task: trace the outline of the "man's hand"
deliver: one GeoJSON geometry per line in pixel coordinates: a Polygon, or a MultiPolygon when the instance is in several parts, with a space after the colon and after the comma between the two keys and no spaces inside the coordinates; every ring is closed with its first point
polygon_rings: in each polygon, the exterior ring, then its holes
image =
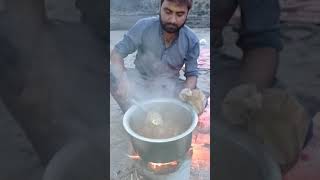
{"type": "Polygon", "coordinates": [[[110,62],[111,60],[111,72],[117,82],[117,89],[115,93],[120,96],[124,97],[124,98],[128,97],[128,81],[125,70],[124,61],[122,57],[117,52],[114,48],[111,53],[110,62]]]}
{"type": "Polygon", "coordinates": [[[179,94],[179,98],[184,101],[188,101],[186,100],[192,96],[192,90],[189,88],[185,88],[181,90],[179,94]]]}
{"type": "Polygon", "coordinates": [[[181,100],[186,102],[193,106],[193,107],[197,114],[201,114],[204,111],[206,102],[206,98],[202,91],[199,89],[195,89],[191,90],[190,88],[185,88],[180,92],[179,97],[181,100]]]}
{"type": "Polygon", "coordinates": [[[124,64],[124,60],[120,55],[114,48],[111,52],[110,60],[111,72],[116,79],[121,79],[123,74],[124,73],[126,69],[124,64]]]}

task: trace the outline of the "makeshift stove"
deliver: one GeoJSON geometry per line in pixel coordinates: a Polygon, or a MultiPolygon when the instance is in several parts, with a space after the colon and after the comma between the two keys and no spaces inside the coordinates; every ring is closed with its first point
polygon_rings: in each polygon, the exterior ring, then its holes
{"type": "Polygon", "coordinates": [[[140,179],[161,180],[165,180],[186,179],[184,180],[190,179],[190,172],[191,162],[192,150],[190,149],[186,154],[185,158],[183,159],[178,160],[165,163],[161,163],[147,162],[141,159],[140,156],[133,151],[133,155],[128,155],[128,157],[134,161],[135,161],[133,165],[134,166],[136,170],[135,175],[136,173],[136,179],[140,179]]]}
{"type": "Polygon", "coordinates": [[[128,158],[132,161],[132,171],[121,179],[140,180],[202,180],[210,180],[210,138],[209,134],[202,134],[195,132],[193,136],[192,146],[186,154],[184,158],[166,163],[162,163],[146,162],[136,153],[134,151],[131,144],[130,145],[128,158]]]}

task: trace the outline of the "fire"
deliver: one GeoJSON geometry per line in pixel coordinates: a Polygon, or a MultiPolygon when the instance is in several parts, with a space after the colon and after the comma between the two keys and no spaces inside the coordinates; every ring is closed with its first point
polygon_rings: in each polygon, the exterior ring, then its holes
{"type": "Polygon", "coordinates": [[[134,152],[136,151],[131,151],[131,155],[129,155],[127,154],[128,157],[133,160],[141,160],[141,158],[138,153],[134,152]]]}
{"type": "Polygon", "coordinates": [[[161,172],[163,171],[175,169],[178,165],[178,161],[171,161],[173,162],[163,163],[157,163],[149,162],[148,164],[148,168],[155,172],[161,172]]]}
{"type": "MultiPolygon", "coordinates": [[[[205,110],[199,117],[198,130],[193,133],[192,144],[192,153],[193,151],[192,158],[192,167],[200,168],[210,168],[210,117],[210,105],[209,103],[205,110]]],[[[210,102],[210,98],[208,98],[208,102],[210,102]]]]}
{"type": "Polygon", "coordinates": [[[140,156],[138,155],[128,155],[129,158],[133,160],[141,160],[140,156]]]}
{"type": "Polygon", "coordinates": [[[206,147],[206,145],[210,146],[210,134],[206,134],[196,133],[198,134],[194,134],[192,142],[192,168],[199,169],[210,169],[210,148],[206,147]]]}
{"type": "MultiPolygon", "coordinates": [[[[191,158],[191,168],[195,170],[210,170],[210,134],[208,133],[204,134],[197,132],[196,131],[193,135],[191,147],[187,153],[187,157],[191,158]]],[[[175,160],[177,161],[173,161],[165,163],[160,163],[150,162],[146,163],[147,166],[149,170],[159,174],[164,173],[166,173],[174,171],[179,167],[179,161],[175,160]]],[[[142,160],[138,153],[134,152],[136,151],[131,151],[131,155],[127,155],[130,159],[140,161],[142,160]]]]}
{"type": "MultiPolygon", "coordinates": [[[[177,166],[178,168],[178,161],[171,161],[173,162],[163,163],[159,163],[149,162],[147,163],[147,167],[154,172],[159,173],[166,171],[174,170],[177,166]]],[[[127,155],[130,159],[135,160],[141,160],[141,157],[136,153],[135,153],[131,155],[127,155]]]]}

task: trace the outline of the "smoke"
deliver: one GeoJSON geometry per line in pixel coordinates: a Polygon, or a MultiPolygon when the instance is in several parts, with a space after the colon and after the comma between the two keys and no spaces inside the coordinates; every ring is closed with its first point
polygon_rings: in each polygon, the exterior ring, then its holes
{"type": "Polygon", "coordinates": [[[166,63],[161,62],[160,59],[151,53],[147,53],[140,57],[139,58],[139,62],[136,63],[136,66],[139,66],[140,68],[146,75],[141,75],[137,69],[128,69],[127,73],[129,81],[129,95],[139,101],[143,101],[148,99],[159,98],[171,98],[177,96],[177,88],[179,87],[178,78],[176,71],[174,71],[167,66],[166,63]]]}
{"type": "MultiPolygon", "coordinates": [[[[164,63],[158,57],[151,53],[145,53],[144,55],[140,55],[138,59],[135,64],[137,68],[137,65],[142,74],[135,68],[128,68],[128,64],[129,64],[136,58],[133,56],[129,56],[124,59],[127,69],[126,73],[128,81],[128,97],[133,98],[138,101],[144,101],[149,99],[160,98],[172,98],[177,96],[178,89],[182,89],[183,81],[179,80],[175,69],[175,71],[171,69],[164,63]]],[[[119,80],[116,76],[117,74],[121,74],[117,68],[111,64],[110,68],[111,74],[110,78],[112,87],[110,88],[116,88],[117,84],[119,80]]]]}
{"type": "Polygon", "coordinates": [[[159,77],[153,80],[139,80],[139,77],[134,77],[130,76],[129,78],[130,78],[129,92],[133,98],[139,101],[144,101],[149,99],[160,98],[170,98],[175,97],[176,92],[175,94],[176,83],[174,80],[165,78],[159,77]]]}

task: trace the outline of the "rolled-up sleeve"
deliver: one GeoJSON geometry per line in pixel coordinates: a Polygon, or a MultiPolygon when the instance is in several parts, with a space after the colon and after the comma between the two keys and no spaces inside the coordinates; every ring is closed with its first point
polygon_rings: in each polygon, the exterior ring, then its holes
{"type": "Polygon", "coordinates": [[[188,50],[187,55],[185,59],[185,77],[194,76],[198,76],[198,65],[197,60],[199,56],[200,50],[199,42],[197,42],[192,46],[193,47],[188,50]]]}
{"type": "Polygon", "coordinates": [[[242,25],[237,43],[238,46],[243,49],[248,49],[269,47],[274,48],[278,50],[282,50],[282,43],[280,37],[280,6],[278,0],[239,0],[239,3],[241,11],[241,15],[242,25]]]}
{"type": "Polygon", "coordinates": [[[141,43],[142,35],[146,24],[144,20],[139,20],[134,26],[129,29],[127,33],[123,36],[123,39],[118,42],[115,46],[115,50],[119,53],[122,58],[124,58],[128,56],[130,54],[136,51],[138,47],[141,43]]]}

